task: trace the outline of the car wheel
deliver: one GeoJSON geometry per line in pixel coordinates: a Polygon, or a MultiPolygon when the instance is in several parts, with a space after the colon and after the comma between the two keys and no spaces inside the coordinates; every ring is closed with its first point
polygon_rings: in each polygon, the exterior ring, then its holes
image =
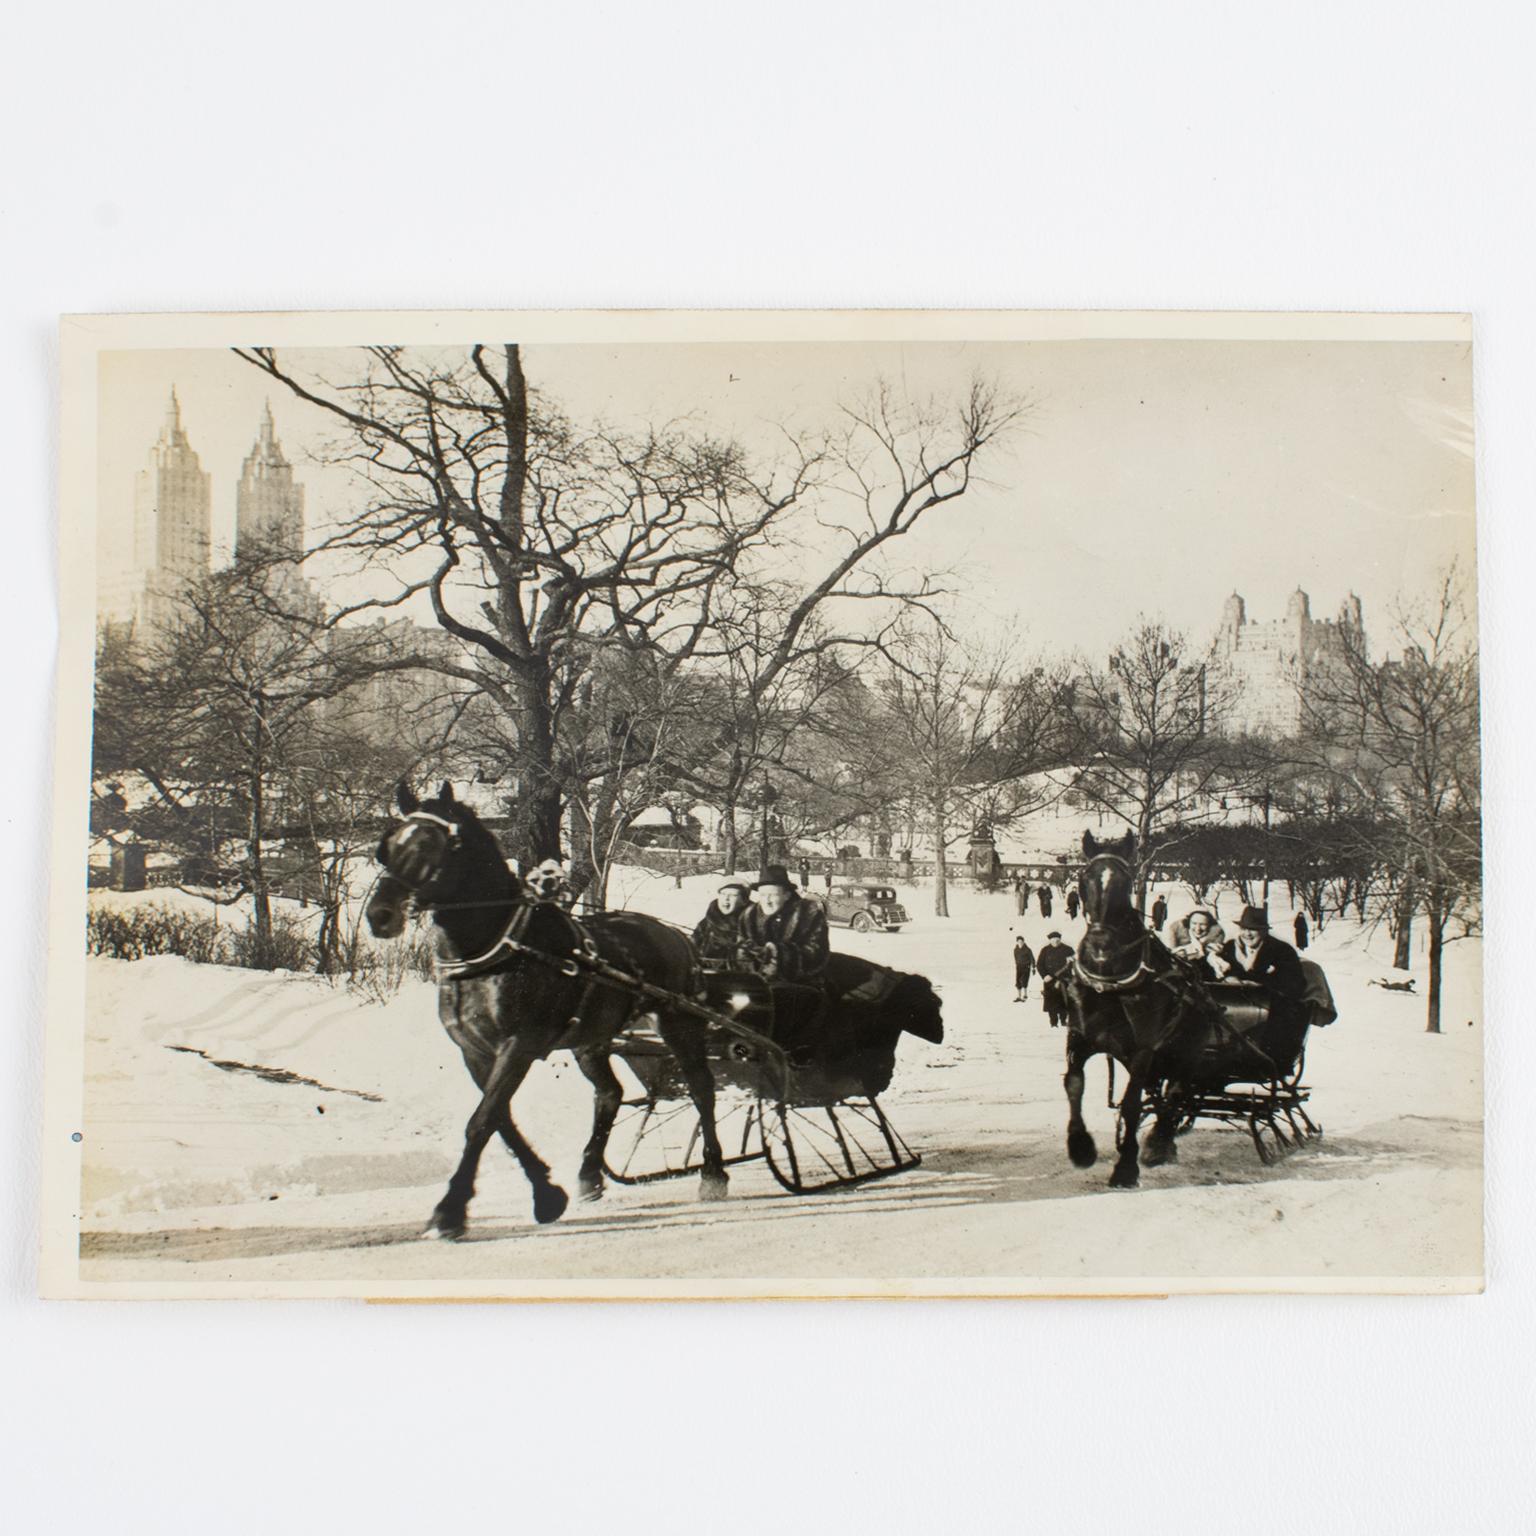
{"type": "Polygon", "coordinates": [[[866,933],[872,931],[874,926],[873,920],[867,912],[856,912],[850,920],[850,927],[857,932],[866,933]]]}

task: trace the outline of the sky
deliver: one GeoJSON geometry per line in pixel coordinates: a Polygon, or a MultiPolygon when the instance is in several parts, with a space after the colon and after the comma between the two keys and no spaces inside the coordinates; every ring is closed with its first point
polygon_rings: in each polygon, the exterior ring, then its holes
{"type": "MultiPolygon", "coordinates": [[[[1016,342],[603,344],[526,346],[524,362],[529,383],[577,419],[623,425],[683,419],[771,454],[787,429],[813,432],[840,422],[840,407],[883,379],[912,401],[959,398],[978,373],[1027,403],[1019,427],[977,461],[982,483],[931,515],[900,551],[903,564],[948,570],[971,624],[1013,634],[1028,649],[1103,655],[1142,613],[1159,617],[1201,641],[1213,630],[1227,594],[1241,592],[1251,620],[1276,619],[1298,585],[1311,595],[1313,616],[1332,616],[1350,591],[1360,595],[1375,650],[1388,645],[1388,606],[1427,593],[1453,558],[1471,581],[1474,570],[1470,346],[1460,342],[1065,340],[1016,342]]],[[[317,413],[225,349],[105,351],[100,369],[99,548],[105,565],[129,524],[135,471],[144,465],[175,385],[189,439],[212,477],[215,558],[232,543],[235,485],[266,401],[306,494],[311,530],[345,509],[356,493],[346,475],[310,460],[326,426],[317,413]]],[[[350,354],[340,348],[292,355],[334,377],[347,376],[350,354]]]]}

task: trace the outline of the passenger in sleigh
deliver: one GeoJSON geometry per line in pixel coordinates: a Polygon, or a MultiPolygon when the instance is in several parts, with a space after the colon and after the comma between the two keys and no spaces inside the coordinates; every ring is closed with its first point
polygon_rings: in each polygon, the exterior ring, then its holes
{"type": "Polygon", "coordinates": [[[1220,956],[1226,941],[1226,934],[1206,910],[1197,908],[1171,926],[1167,942],[1171,954],[1198,967],[1202,974],[1213,979],[1217,972],[1211,963],[1214,957],[1220,956]]]}
{"type": "Polygon", "coordinates": [[[792,1051],[809,1047],[817,1039],[826,1010],[825,979],[830,948],[826,916],[819,904],[800,896],[783,865],[769,865],[751,889],[756,903],[747,907],[741,921],[738,953],[739,963],[767,979],[774,997],[776,1039],[792,1051]]]}
{"type": "Polygon", "coordinates": [[[738,948],[741,941],[741,925],[749,904],[748,888],[743,882],[728,881],[721,885],[702,919],[693,931],[692,939],[702,965],[709,970],[728,969],[736,963],[738,948]]]}
{"type": "Polygon", "coordinates": [[[1225,980],[1260,984],[1276,998],[1299,1003],[1307,992],[1307,980],[1295,948],[1270,934],[1266,912],[1259,908],[1245,906],[1237,921],[1235,936],[1216,953],[1209,953],[1209,963],[1218,977],[1225,980]]]}

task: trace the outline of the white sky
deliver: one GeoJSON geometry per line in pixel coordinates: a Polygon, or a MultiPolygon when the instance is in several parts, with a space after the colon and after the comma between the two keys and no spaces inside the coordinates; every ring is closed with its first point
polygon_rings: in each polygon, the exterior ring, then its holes
{"type": "MultiPolygon", "coordinates": [[[[1228,592],[1242,592],[1251,620],[1275,619],[1298,584],[1310,593],[1314,616],[1332,616],[1348,591],[1360,593],[1374,640],[1386,642],[1385,610],[1393,598],[1424,593],[1451,558],[1473,573],[1470,347],[1459,343],[1339,341],[1070,341],[963,343],[656,344],[528,346],[524,362],[530,382],[577,418],[621,424],[683,417],[766,448],[778,423],[809,430],[835,421],[838,405],[883,376],[915,399],[959,394],[978,370],[1033,402],[1025,427],[979,462],[986,483],[939,511],[903,549],[903,560],[960,571],[971,617],[1021,634],[1029,646],[1100,654],[1144,611],[1205,638],[1228,592]]],[[[189,439],[212,477],[215,551],[233,537],[235,482],[268,398],[282,443],[307,488],[309,528],[344,509],[353,492],[346,476],[305,461],[324,426],[317,414],[225,350],[104,352],[101,370],[100,537],[104,565],[131,516],[133,480],[159,430],[171,384],[177,386],[189,439]]],[[[289,355],[345,378],[350,356],[336,349],[289,355]]]]}

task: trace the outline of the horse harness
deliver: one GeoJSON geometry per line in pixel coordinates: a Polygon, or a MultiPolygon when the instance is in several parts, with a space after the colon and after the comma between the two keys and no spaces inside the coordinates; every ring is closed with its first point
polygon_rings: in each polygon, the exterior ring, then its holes
{"type": "Polygon", "coordinates": [[[1074,973],[1081,982],[1097,993],[1116,993],[1137,989],[1145,979],[1158,979],[1162,973],[1151,963],[1151,934],[1143,934],[1135,947],[1139,958],[1130,970],[1118,975],[1106,976],[1085,968],[1080,953],[1074,953],[1072,963],[1074,973]]]}

